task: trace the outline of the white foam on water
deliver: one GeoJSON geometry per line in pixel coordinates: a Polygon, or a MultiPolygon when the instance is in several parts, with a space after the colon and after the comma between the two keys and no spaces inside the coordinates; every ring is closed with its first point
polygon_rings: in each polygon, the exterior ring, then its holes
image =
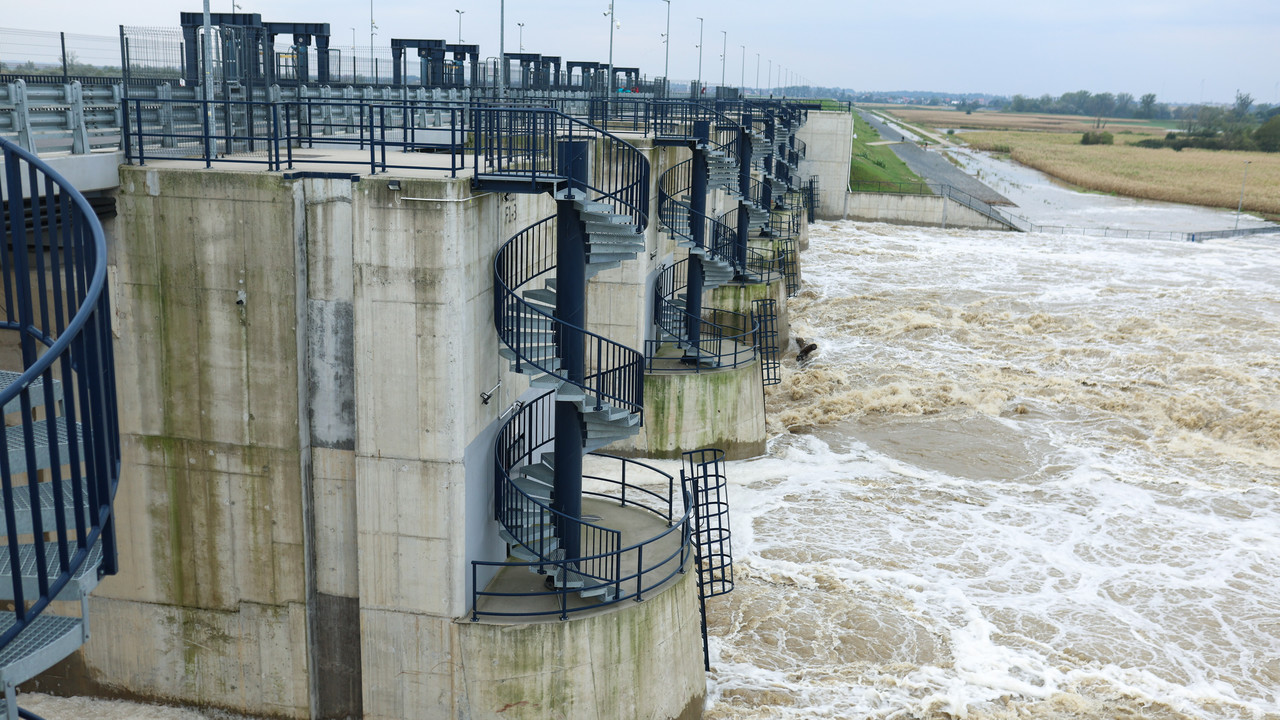
{"type": "Polygon", "coordinates": [[[713,604],[709,718],[869,717],[1062,718],[1280,718],[1280,288],[1280,262],[1268,243],[1248,239],[1200,245],[834,224],[814,226],[802,293],[792,312],[793,332],[820,343],[816,361],[802,369],[789,357],[782,386],[770,392],[772,441],[768,458],[730,464],[737,589],[713,604]]]}

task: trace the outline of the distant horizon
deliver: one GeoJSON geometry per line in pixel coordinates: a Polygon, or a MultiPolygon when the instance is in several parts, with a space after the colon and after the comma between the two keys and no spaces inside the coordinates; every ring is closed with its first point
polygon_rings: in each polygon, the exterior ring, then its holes
{"type": "MultiPolygon", "coordinates": [[[[784,8],[763,0],[740,0],[729,14],[723,4],[702,0],[614,0],[613,64],[639,67],[649,79],[664,75],[668,46],[662,41],[671,8],[670,76],[682,82],[700,77],[706,83],[767,89],[791,85],[842,87],[864,85],[870,76],[882,87],[922,87],[944,81],[957,94],[1056,96],[1084,88],[1092,92],[1155,93],[1161,102],[1177,104],[1231,104],[1238,89],[1259,103],[1280,104],[1280,3],[1262,4],[1252,0],[1223,0],[1210,10],[1194,0],[1163,0],[1159,5],[1114,3],[1101,0],[1032,4],[1011,0],[982,0],[962,6],[945,0],[923,0],[903,6],[866,6],[819,0],[784,8]],[[698,16],[703,18],[700,62],[698,16]]],[[[370,39],[382,51],[390,37],[435,38],[481,45],[482,58],[499,54],[499,4],[493,0],[375,0],[369,5],[311,0],[214,0],[211,11],[258,13],[267,21],[330,23],[333,47],[368,49],[370,39]]],[[[608,0],[544,2],[505,1],[505,51],[517,53],[523,35],[525,50],[577,60],[608,61],[611,35],[608,0]]],[[[68,0],[55,11],[40,3],[11,3],[2,21],[7,29],[115,37],[118,26],[177,27],[179,10],[199,12],[201,1],[136,0],[124,5],[68,0]]],[[[15,49],[0,41],[0,61],[15,49]]]]}

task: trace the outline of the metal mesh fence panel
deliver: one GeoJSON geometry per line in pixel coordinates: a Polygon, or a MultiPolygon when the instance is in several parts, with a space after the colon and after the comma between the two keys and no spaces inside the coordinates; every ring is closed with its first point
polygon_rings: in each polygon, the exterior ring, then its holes
{"type": "Polygon", "coordinates": [[[76,77],[119,77],[121,72],[119,40],[115,37],[4,28],[0,28],[0,74],[45,75],[76,77]]]}

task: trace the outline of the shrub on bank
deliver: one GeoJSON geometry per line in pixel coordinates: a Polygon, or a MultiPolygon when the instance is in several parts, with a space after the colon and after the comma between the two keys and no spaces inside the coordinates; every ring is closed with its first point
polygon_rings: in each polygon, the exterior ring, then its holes
{"type": "Polygon", "coordinates": [[[1110,145],[1114,144],[1114,137],[1110,132],[1102,131],[1098,132],[1088,131],[1083,134],[1081,145],[1110,145]]]}

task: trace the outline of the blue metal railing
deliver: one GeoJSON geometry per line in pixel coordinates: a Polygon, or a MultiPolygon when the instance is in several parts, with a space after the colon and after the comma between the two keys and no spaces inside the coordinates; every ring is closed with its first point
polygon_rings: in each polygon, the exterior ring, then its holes
{"type": "Polygon", "coordinates": [[[635,350],[579,327],[570,326],[523,299],[520,293],[538,278],[553,277],[556,266],[556,216],[551,216],[527,227],[502,246],[495,257],[495,325],[499,339],[516,354],[516,372],[523,372],[528,367],[579,387],[599,410],[605,403],[636,413],[643,413],[643,357],[635,350]],[[583,339],[586,350],[586,367],[591,369],[582,382],[571,380],[549,356],[532,352],[525,345],[528,334],[520,331],[529,329],[548,331],[561,338],[567,328],[583,339]]]}
{"type": "MultiPolygon", "coordinates": [[[[694,371],[699,372],[705,369],[733,368],[753,361],[756,357],[755,331],[756,325],[750,316],[730,310],[704,307],[701,317],[693,316],[675,298],[687,288],[688,259],[671,264],[660,273],[654,284],[654,322],[668,336],[686,339],[689,323],[699,323],[700,333],[689,364],[684,366],[663,361],[659,356],[659,350],[668,340],[646,340],[646,372],[694,371]]],[[[676,340],[676,347],[686,347],[687,341],[676,340]]]]}
{"type": "MultiPolygon", "coordinates": [[[[674,477],[642,462],[596,453],[591,454],[618,464],[620,472],[612,476],[584,475],[584,480],[594,481],[609,490],[586,490],[582,495],[617,502],[620,507],[637,507],[664,521],[665,528],[653,536],[623,548],[618,531],[573,519],[583,527],[581,555],[570,561],[542,557],[532,561],[472,561],[472,621],[485,617],[556,617],[563,620],[576,613],[627,600],[641,601],[649,593],[685,571],[690,555],[690,496],[675,485],[674,477]],[[541,573],[572,575],[581,579],[584,585],[517,592],[490,591],[480,588],[479,575],[485,569],[521,568],[541,573]],[[522,598],[522,608],[515,610],[480,607],[487,598],[522,598]],[[612,598],[604,595],[596,602],[571,596],[612,587],[612,598]]],[[[528,494],[514,482],[519,470],[553,449],[555,393],[545,393],[517,410],[501,429],[495,447],[495,503],[497,519],[508,533],[522,531],[518,519],[528,513],[544,513],[549,517],[566,518],[563,514],[528,494]]]]}
{"type": "Polygon", "coordinates": [[[503,180],[528,184],[532,190],[547,184],[563,186],[572,191],[586,191],[590,200],[611,205],[615,213],[630,216],[638,233],[647,227],[649,211],[649,163],[644,154],[620,137],[557,110],[544,108],[491,108],[475,109],[473,164],[478,181],[503,180]],[[556,150],[563,142],[585,141],[592,143],[590,185],[570,179],[569,168],[560,166],[564,159],[556,150]]]}
{"type": "Polygon", "coordinates": [[[11,577],[12,607],[0,633],[0,648],[6,647],[36,622],[61,591],[95,558],[97,577],[117,572],[116,543],[112,505],[119,481],[120,453],[109,301],[105,283],[107,256],[103,230],[85,198],[37,157],[1,138],[5,182],[2,212],[8,240],[0,248],[4,314],[0,326],[22,358],[23,370],[0,391],[6,422],[0,425],[0,444],[12,449],[0,455],[0,470],[6,557],[11,577]],[[25,546],[35,561],[25,582],[20,571],[25,546]],[[45,538],[34,543],[21,537],[45,538]]]}
{"type": "MultiPolygon", "coordinates": [[[[525,290],[545,290],[556,277],[560,210],[512,236],[498,251],[494,263],[495,325],[500,340],[511,351],[516,373],[531,367],[565,390],[580,392],[583,412],[601,412],[622,427],[635,427],[643,418],[643,355],[629,348],[557,317],[547,304],[525,300],[525,290]],[[564,364],[585,369],[580,377],[572,367],[560,367],[581,343],[581,357],[564,364]]],[[[625,140],[550,108],[486,108],[475,111],[475,182],[517,188],[517,191],[565,193],[561,198],[583,201],[580,212],[600,217],[602,204],[607,211],[630,220],[629,228],[638,235],[648,223],[649,166],[647,158],[625,140]],[[559,150],[589,145],[586,168],[571,166],[583,156],[559,150]]],[[[561,580],[562,606],[567,607],[567,592],[582,592],[582,588],[568,588],[569,577],[599,590],[606,599],[622,593],[620,532],[554,510],[519,488],[510,471],[534,459],[534,454],[555,449],[554,422],[545,416],[530,417],[535,408],[545,408],[554,404],[545,396],[532,408],[523,409],[503,428],[496,449],[498,460],[495,476],[500,521],[509,539],[534,558],[533,566],[551,569],[561,580]],[[562,555],[552,550],[542,527],[526,522],[531,515],[555,521],[557,539],[572,544],[562,555]]]]}
{"type": "Polygon", "coordinates": [[[465,168],[472,149],[469,123],[475,112],[470,106],[453,103],[429,103],[405,100],[388,102],[308,99],[297,101],[189,100],[132,98],[125,101],[126,127],[123,142],[127,160],[144,166],[149,158],[203,162],[207,168],[217,163],[265,165],[268,170],[294,169],[295,163],[368,166],[370,174],[396,169],[440,169],[455,175],[465,168]],[[343,157],[313,153],[295,156],[295,149],[361,150],[361,155],[343,157]],[[388,161],[388,150],[415,154],[388,161]]]}
{"type": "Polygon", "coordinates": [[[736,229],[711,216],[694,212],[690,204],[678,198],[691,192],[693,163],[691,159],[673,166],[664,173],[659,184],[659,219],[665,229],[680,240],[693,242],[692,223],[699,222],[704,224],[704,237],[707,241],[706,251],[711,258],[729,265],[734,265],[733,246],[736,236],[736,229]]]}

